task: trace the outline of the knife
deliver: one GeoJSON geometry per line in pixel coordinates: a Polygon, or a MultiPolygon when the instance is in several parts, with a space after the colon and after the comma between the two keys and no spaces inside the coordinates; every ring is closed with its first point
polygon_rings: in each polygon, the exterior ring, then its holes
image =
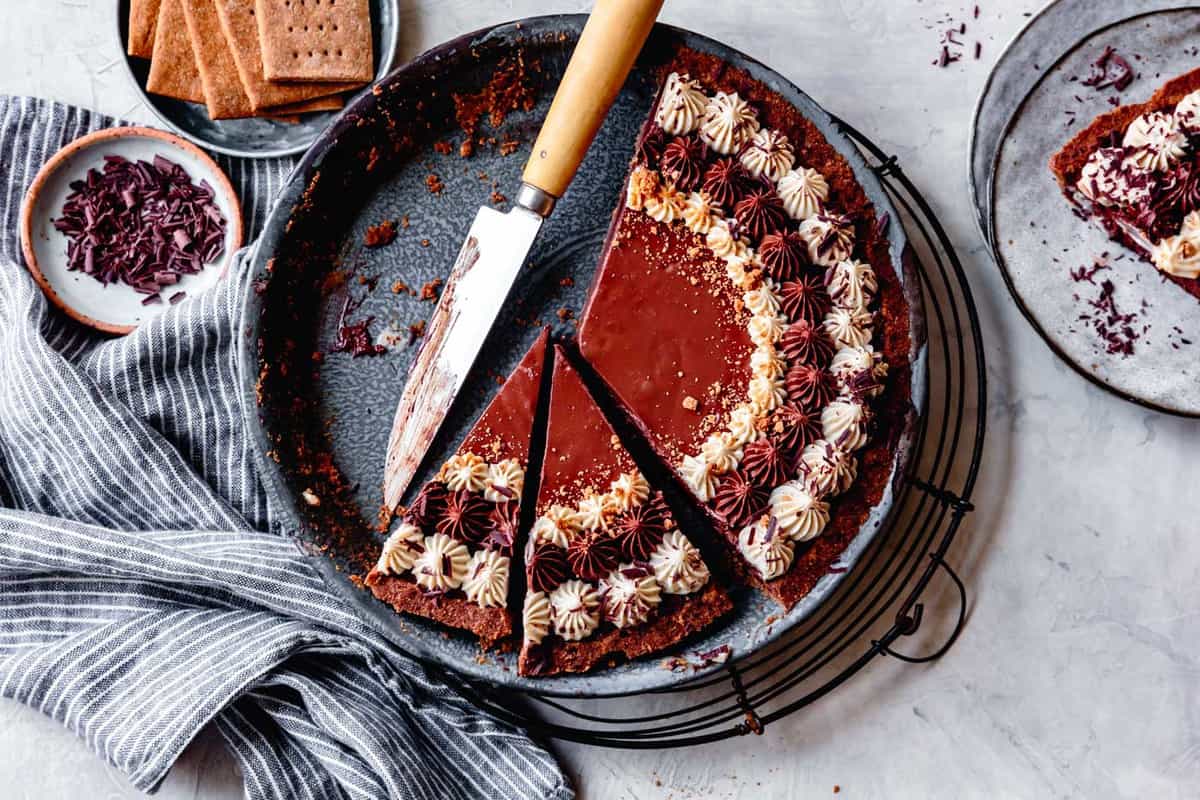
{"type": "Polygon", "coordinates": [[[389,439],[384,476],[384,499],[387,509],[397,508],[498,316],[543,223],[571,181],[654,24],[664,0],[597,0],[580,36],[522,174],[512,209],[505,214],[485,206],[479,209],[447,279],[399,401],[389,439]]]}

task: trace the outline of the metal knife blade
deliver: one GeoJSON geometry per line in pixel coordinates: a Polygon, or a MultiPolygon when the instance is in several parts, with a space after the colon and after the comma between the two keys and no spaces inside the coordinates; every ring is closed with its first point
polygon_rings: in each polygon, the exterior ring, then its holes
{"type": "Polygon", "coordinates": [[[384,496],[387,509],[394,510],[401,500],[473,364],[547,215],[573,178],[653,26],[664,0],[596,0],[531,150],[511,212],[503,214],[484,207],[478,212],[427,328],[425,341],[411,370],[394,418],[385,465],[384,496]]]}
{"type": "Polygon", "coordinates": [[[384,479],[384,500],[388,510],[398,506],[460,389],[498,315],[542,225],[544,217],[518,205],[505,214],[484,206],[479,210],[461,248],[427,327],[423,343],[411,368],[395,414],[386,457],[384,479]]]}

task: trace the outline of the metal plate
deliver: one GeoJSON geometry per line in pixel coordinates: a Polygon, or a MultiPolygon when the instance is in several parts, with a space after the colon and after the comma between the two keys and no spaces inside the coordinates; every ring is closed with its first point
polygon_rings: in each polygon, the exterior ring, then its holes
{"type": "Polygon", "coordinates": [[[1110,109],[1110,92],[1097,92],[1069,79],[1087,75],[1090,63],[1109,45],[1139,60],[1133,61],[1141,76],[1119,97],[1122,103],[1142,102],[1169,78],[1195,68],[1194,45],[1200,32],[1200,10],[1194,7],[1139,14],[1104,25],[1076,41],[1056,62],[1046,66],[1001,134],[990,181],[989,239],[997,262],[1020,309],[1055,352],[1081,374],[1127,400],[1175,414],[1200,416],[1200,369],[1193,350],[1180,341],[1200,339],[1195,299],[1163,279],[1154,267],[1109,240],[1099,225],[1079,220],[1063,196],[1047,164],[1052,154],[1093,117],[1110,109]],[[1106,251],[1112,266],[1102,275],[1115,285],[1114,300],[1119,310],[1138,313],[1137,329],[1141,332],[1133,355],[1111,354],[1081,316],[1094,313],[1088,302],[1098,294],[1097,287],[1074,280],[1069,271],[1091,264],[1106,251]],[[1078,112],[1068,127],[1066,108],[1078,112]]]}
{"type": "MultiPolygon", "coordinates": [[[[506,192],[516,187],[523,162],[585,18],[571,15],[533,18],[468,35],[429,51],[385,80],[378,95],[361,97],[304,158],[278,200],[254,258],[256,287],[248,293],[241,348],[248,405],[254,409],[259,363],[284,354],[276,342],[282,337],[294,351],[328,347],[342,299],[312,296],[321,277],[274,267],[300,245],[297,221],[318,206],[335,218],[320,227],[328,239],[328,263],[307,259],[319,273],[338,258],[364,275],[381,277],[372,293],[352,281],[349,290],[366,298],[358,314],[408,322],[429,316],[430,304],[387,290],[396,279],[416,288],[447,271],[477,207],[488,202],[495,181],[506,192]],[[482,129],[481,135],[518,138],[525,146],[507,157],[486,146],[468,160],[432,147],[437,141],[461,141],[450,93],[475,91],[486,84],[501,61],[516,59],[520,53],[539,92],[533,109],[512,114],[500,130],[482,129]],[[403,216],[410,222],[391,246],[372,250],[360,247],[367,225],[403,216]],[[406,154],[371,172],[362,168],[395,144],[406,154]],[[435,196],[425,183],[432,172],[446,187],[435,196]],[[418,103],[422,122],[408,124],[418,103]]],[[[496,376],[507,374],[547,321],[561,337],[573,335],[573,325],[555,315],[559,308],[581,310],[640,125],[656,91],[654,67],[680,44],[714,54],[749,73],[801,109],[849,162],[878,212],[890,214],[888,234],[893,263],[899,265],[907,242],[895,210],[861,155],[818,106],[783,77],[723,44],[661,24],[657,27],[568,193],[542,231],[527,269],[514,289],[515,302],[503,313],[426,463],[441,464],[496,389],[496,376]]],[[[665,671],[655,656],[589,675],[531,679],[516,676],[514,657],[483,657],[473,640],[395,613],[355,586],[345,575],[354,557],[344,546],[328,548],[316,565],[353,608],[400,647],[475,679],[545,694],[604,696],[664,687],[695,676],[665,671]]],[[[309,391],[320,408],[310,427],[326,431],[333,458],[354,490],[354,513],[372,520],[380,501],[379,487],[390,420],[413,352],[412,348],[376,358],[349,359],[343,355],[327,358],[309,391]]],[[[808,597],[782,618],[774,604],[756,592],[737,590],[735,615],[686,649],[701,650],[728,643],[737,659],[779,637],[814,610],[844,575],[827,574],[808,597]]],[[[306,482],[302,466],[275,452],[279,460],[263,455],[264,472],[284,530],[318,546],[330,544],[320,533],[321,515],[297,500],[306,482]]],[[[849,569],[887,519],[911,449],[916,415],[905,426],[885,497],[844,552],[841,565],[849,569]]],[[[915,407],[924,409],[927,375],[917,279],[905,274],[905,292],[913,312],[912,394],[915,407]]],[[[261,418],[249,420],[263,454],[270,450],[270,436],[297,423],[273,413],[269,390],[261,418]]],[[[378,538],[358,543],[375,552],[378,538]]],[[[303,385],[307,376],[294,374],[288,380],[303,385]]]]}
{"type": "MultiPolygon", "coordinates": [[[[144,91],[151,61],[127,55],[130,0],[119,0],[115,5],[116,43],[123,58],[127,74],[147,106],[161,122],[180,135],[209,150],[239,157],[260,158],[287,156],[304,152],[340,112],[330,111],[304,114],[298,123],[288,123],[258,118],[212,121],[203,105],[151,94],[144,91]]],[[[399,37],[399,0],[370,0],[376,78],[386,75],[391,69],[399,37]]]]}
{"type": "Polygon", "coordinates": [[[969,141],[969,181],[980,232],[986,240],[991,198],[989,187],[997,148],[1012,116],[1042,76],[1041,68],[1053,64],[1078,45],[1072,36],[1063,36],[1064,31],[1080,32],[1093,31],[1136,15],[1162,10],[1193,7],[1194,3],[1172,0],[1055,0],[1036,14],[1005,48],[989,74],[975,106],[969,141]]]}

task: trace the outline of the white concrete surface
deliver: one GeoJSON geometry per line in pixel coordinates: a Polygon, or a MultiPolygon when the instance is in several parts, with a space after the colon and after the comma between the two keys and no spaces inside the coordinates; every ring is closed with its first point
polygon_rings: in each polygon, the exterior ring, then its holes
{"type": "MultiPolygon", "coordinates": [[[[1034,0],[982,0],[979,20],[970,19],[972,4],[941,0],[668,0],[664,19],[717,37],[775,67],[890,150],[927,194],[964,256],[986,325],[991,389],[990,439],[973,522],[952,553],[967,574],[974,599],[969,626],[955,649],[937,665],[913,668],[885,658],[817,705],[769,728],[766,734],[691,750],[636,753],[557,747],[583,798],[754,798],[845,797],[1194,797],[1200,772],[1200,584],[1197,577],[1200,494],[1194,487],[1200,426],[1128,405],[1090,386],[1057,360],[1017,314],[974,228],[964,179],[970,111],[992,61],[1038,3],[1034,0]],[[947,15],[968,21],[967,42],[982,41],[983,57],[935,70],[940,22],[947,15]]],[[[0,0],[0,91],[42,95],[149,122],[152,118],[126,83],[111,34],[112,0],[0,0]]],[[[0,798],[127,798],[138,794],[71,735],[34,711],[0,701],[0,798]]],[[[586,8],[582,0],[404,0],[402,59],[465,30],[529,14],[586,8]]],[[[240,780],[216,737],[205,737],[188,751],[159,794],[169,800],[240,797],[240,780]]]]}

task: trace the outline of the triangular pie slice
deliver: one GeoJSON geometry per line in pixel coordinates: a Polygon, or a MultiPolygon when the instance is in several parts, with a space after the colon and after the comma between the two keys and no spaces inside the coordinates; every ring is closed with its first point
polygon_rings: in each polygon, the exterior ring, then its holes
{"type": "Polygon", "coordinates": [[[847,162],[797,109],[747,75],[704,54],[682,50],[672,64],[641,135],[578,334],[582,355],[608,384],[663,461],[673,467],[723,534],[736,572],[789,609],[831,569],[878,501],[890,474],[896,424],[907,412],[908,309],[888,253],[885,219],[879,219],[847,162]],[[899,366],[897,386],[884,396],[889,362],[899,366]]]}
{"type": "Polygon", "coordinates": [[[536,507],[537,516],[525,549],[526,584],[519,672],[525,676],[578,672],[659,651],[709,626],[732,607],[727,595],[712,576],[699,551],[677,524],[661,493],[648,483],[592,398],[577,372],[559,351],[555,359],[546,434],[546,444],[536,507]]]}
{"type": "MultiPolygon", "coordinates": [[[[1098,116],[1051,158],[1050,167],[1068,200],[1098,221],[1111,237],[1150,262],[1169,279],[1200,299],[1200,68],[1167,82],[1145,103],[1120,106],[1098,116]]],[[[1115,54],[1105,53],[1110,61],[1115,54]]]]}
{"type": "Polygon", "coordinates": [[[472,631],[486,648],[509,637],[514,630],[510,610],[510,563],[519,534],[520,507],[539,392],[548,354],[548,328],[540,336],[483,412],[454,455],[441,468],[435,480],[424,485],[386,541],[378,562],[365,579],[375,596],[400,612],[426,617],[446,625],[472,631]]]}

